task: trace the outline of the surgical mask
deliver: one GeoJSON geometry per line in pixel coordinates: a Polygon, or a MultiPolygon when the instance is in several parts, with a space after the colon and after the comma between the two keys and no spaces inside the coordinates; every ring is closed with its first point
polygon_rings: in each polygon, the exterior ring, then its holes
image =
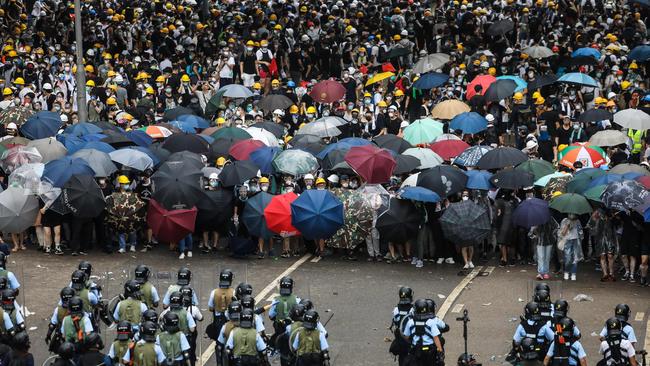
{"type": "Polygon", "coordinates": [[[580,127],[580,125],[578,124],[574,124],[573,127],[574,130],[578,130],[580,127]]]}
{"type": "Polygon", "coordinates": [[[310,119],[314,117],[314,115],[312,114],[306,114],[307,118],[311,118],[310,119]]]}
{"type": "Polygon", "coordinates": [[[349,183],[345,182],[347,183],[343,183],[340,185],[344,188],[348,188],[349,187],[349,183]]]}
{"type": "Polygon", "coordinates": [[[104,185],[106,182],[106,180],[104,179],[99,179],[98,182],[99,184],[104,185]]]}
{"type": "Polygon", "coordinates": [[[254,51],[253,50],[253,47],[246,47],[246,50],[250,52],[254,51]]]}
{"type": "Polygon", "coordinates": [[[165,92],[169,94],[172,93],[172,89],[170,88],[165,88],[165,92]]]}
{"type": "Polygon", "coordinates": [[[64,66],[64,71],[66,72],[70,72],[70,67],[66,66],[65,68],[64,66]]]}
{"type": "Polygon", "coordinates": [[[266,53],[268,49],[267,47],[262,47],[261,50],[263,53],[266,53]]]}
{"type": "Polygon", "coordinates": [[[354,189],[358,187],[358,183],[354,181],[352,181],[351,183],[350,181],[350,185],[349,183],[350,188],[354,189]]]}
{"type": "Polygon", "coordinates": [[[251,105],[247,105],[246,107],[246,111],[249,112],[250,112],[254,109],[253,108],[251,105]]]}
{"type": "Polygon", "coordinates": [[[128,184],[123,184],[121,185],[122,189],[123,189],[127,191],[130,190],[130,185],[128,184]]]}
{"type": "Polygon", "coordinates": [[[364,101],[365,104],[371,104],[371,101],[373,101],[369,98],[365,98],[364,101]]]}
{"type": "Polygon", "coordinates": [[[568,103],[569,101],[569,99],[565,98],[563,98],[562,101],[564,103],[568,103]]]}
{"type": "Polygon", "coordinates": [[[285,187],[285,191],[286,193],[290,193],[294,191],[294,188],[290,186],[289,187],[285,187]]]}
{"type": "Polygon", "coordinates": [[[468,201],[469,199],[469,197],[467,196],[462,196],[462,200],[464,201],[468,201]]]}
{"type": "Polygon", "coordinates": [[[324,117],[326,117],[330,115],[330,114],[329,110],[324,110],[322,113],[324,117]]]}
{"type": "Polygon", "coordinates": [[[394,112],[389,112],[388,114],[390,118],[391,116],[391,118],[395,116],[395,113],[394,112]]]}
{"type": "Polygon", "coordinates": [[[318,185],[317,190],[325,190],[325,187],[323,186],[319,186],[318,185]]]}
{"type": "Polygon", "coordinates": [[[158,83],[156,84],[157,88],[161,89],[159,88],[162,88],[164,85],[162,83],[158,83]]]}
{"type": "Polygon", "coordinates": [[[218,185],[218,181],[216,180],[210,180],[209,185],[212,187],[217,187],[218,185]]]}
{"type": "Polygon", "coordinates": [[[263,192],[267,192],[269,187],[270,186],[264,185],[262,187],[261,185],[261,189],[263,192]]]}

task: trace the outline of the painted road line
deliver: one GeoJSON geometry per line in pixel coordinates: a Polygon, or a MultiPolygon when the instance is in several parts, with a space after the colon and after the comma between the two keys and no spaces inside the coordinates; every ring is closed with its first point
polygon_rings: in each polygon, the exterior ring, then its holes
{"type": "Polygon", "coordinates": [[[457,304],[452,308],[451,312],[454,313],[460,313],[464,306],[464,304],[457,304]]]}
{"type": "Polygon", "coordinates": [[[644,347],[643,349],[647,351],[648,350],[650,350],[650,320],[649,318],[646,324],[646,331],[645,338],[644,347]]]}
{"type": "MultiPolygon", "coordinates": [[[[255,302],[258,303],[262,301],[267,295],[277,287],[278,283],[281,278],[290,274],[293,272],[301,265],[311,258],[311,254],[306,254],[294,263],[288,268],[273,280],[263,289],[259,292],[255,298],[255,302]]],[[[215,346],[216,342],[212,341],[201,355],[197,363],[198,365],[203,366],[209,362],[211,358],[215,351],[215,346]]]]}
{"type": "Polygon", "coordinates": [[[454,302],[463,290],[481,271],[484,267],[480,267],[473,270],[454,288],[450,294],[446,299],[440,308],[437,314],[439,318],[444,320],[444,318],[454,302]]]}
{"type": "Polygon", "coordinates": [[[634,321],[641,322],[642,322],[645,316],[645,313],[643,312],[637,312],[635,315],[634,321]]]}

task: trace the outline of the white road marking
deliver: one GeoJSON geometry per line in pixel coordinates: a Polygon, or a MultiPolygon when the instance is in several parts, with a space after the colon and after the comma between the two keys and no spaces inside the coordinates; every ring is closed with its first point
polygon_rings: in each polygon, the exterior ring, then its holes
{"type": "MultiPolygon", "coordinates": [[[[288,268],[273,280],[263,289],[259,292],[255,298],[255,302],[258,303],[262,301],[268,294],[276,288],[278,283],[281,278],[290,274],[293,272],[301,265],[311,258],[311,254],[306,254],[294,263],[288,268]]],[[[215,351],[215,346],[216,342],[212,341],[201,355],[198,361],[197,365],[203,366],[210,361],[210,357],[211,358],[215,351]]]]}
{"type": "Polygon", "coordinates": [[[491,273],[494,271],[495,267],[493,266],[488,266],[483,272],[488,274],[487,275],[493,274],[491,273]]]}
{"type": "Polygon", "coordinates": [[[634,320],[638,322],[642,322],[645,316],[645,313],[643,312],[637,312],[635,316],[634,320]]]}
{"type": "Polygon", "coordinates": [[[649,318],[646,324],[646,332],[644,345],[643,349],[648,350],[650,349],[650,320],[649,318]]]}
{"type": "Polygon", "coordinates": [[[480,267],[473,270],[454,288],[440,308],[437,314],[439,318],[444,320],[444,318],[454,302],[463,290],[481,271],[484,267],[480,267]]]}
{"type": "Polygon", "coordinates": [[[457,304],[452,308],[451,312],[454,313],[460,313],[461,311],[464,306],[464,304],[457,304]]]}

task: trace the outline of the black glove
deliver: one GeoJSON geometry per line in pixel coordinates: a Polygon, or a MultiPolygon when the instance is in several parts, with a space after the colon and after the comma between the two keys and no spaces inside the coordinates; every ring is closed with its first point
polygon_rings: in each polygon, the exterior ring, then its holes
{"type": "Polygon", "coordinates": [[[46,334],[45,343],[49,345],[52,335],[56,328],[56,325],[50,323],[48,327],[47,336],[46,334]]]}

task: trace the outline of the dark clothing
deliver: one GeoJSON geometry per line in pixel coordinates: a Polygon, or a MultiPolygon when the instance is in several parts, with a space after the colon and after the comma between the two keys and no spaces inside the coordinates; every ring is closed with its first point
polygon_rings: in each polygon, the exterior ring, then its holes
{"type": "Polygon", "coordinates": [[[80,356],[79,359],[78,366],[96,366],[102,364],[104,361],[105,355],[102,353],[98,351],[88,351],[80,356]]]}
{"type": "Polygon", "coordinates": [[[572,131],[573,133],[573,129],[570,125],[568,129],[567,129],[563,126],[557,130],[556,136],[558,139],[558,146],[563,144],[568,145],[570,145],[570,138],[572,131]]]}

